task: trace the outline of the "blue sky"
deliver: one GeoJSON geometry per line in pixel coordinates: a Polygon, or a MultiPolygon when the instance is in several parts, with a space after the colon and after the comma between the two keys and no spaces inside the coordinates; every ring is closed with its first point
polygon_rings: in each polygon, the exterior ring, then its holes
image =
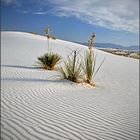
{"type": "Polygon", "coordinates": [[[44,30],[47,25],[51,25],[52,33],[58,38],[71,41],[82,42],[87,42],[91,33],[95,31],[96,37],[95,42],[102,43],[111,43],[118,44],[126,46],[134,45],[138,45],[139,43],[139,0],[72,0],[26,0],[1,0],[1,30],[13,31],[36,32],[43,35],[44,34],[44,30]]]}

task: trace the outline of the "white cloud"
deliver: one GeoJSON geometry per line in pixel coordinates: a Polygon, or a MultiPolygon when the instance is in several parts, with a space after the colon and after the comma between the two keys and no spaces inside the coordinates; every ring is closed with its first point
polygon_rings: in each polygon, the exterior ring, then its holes
{"type": "Polygon", "coordinates": [[[75,17],[89,24],[95,25],[111,29],[118,30],[122,30],[131,32],[138,33],[139,29],[139,0],[73,0],[75,1],[69,0],[43,0],[39,2],[41,2],[45,5],[47,3],[51,4],[52,8],[50,12],[57,16],[75,17]]]}
{"type": "Polygon", "coordinates": [[[43,15],[47,14],[47,12],[43,12],[39,11],[40,12],[34,12],[33,14],[39,15],[43,15]]]}
{"type": "Polygon", "coordinates": [[[28,10],[17,10],[17,12],[19,12],[23,14],[27,14],[31,12],[28,10]]]}
{"type": "MultiPolygon", "coordinates": [[[[75,17],[82,21],[92,25],[94,25],[111,29],[116,30],[122,30],[137,33],[139,32],[139,0],[35,0],[37,1],[31,0],[27,0],[29,1],[24,1],[26,4],[28,3],[34,5],[39,8],[41,9],[35,10],[29,9],[31,10],[30,12],[34,14],[39,14],[41,15],[50,13],[56,15],[54,16],[67,17],[75,17]],[[43,10],[43,8],[48,8],[49,5],[49,9],[43,10]]],[[[22,3],[23,1],[19,0],[0,0],[6,4],[13,4],[22,3]]]]}

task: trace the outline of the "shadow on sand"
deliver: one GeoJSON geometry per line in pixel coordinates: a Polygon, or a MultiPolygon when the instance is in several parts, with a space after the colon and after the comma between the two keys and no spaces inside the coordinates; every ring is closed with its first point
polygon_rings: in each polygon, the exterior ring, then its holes
{"type": "MultiPolygon", "coordinates": [[[[72,82],[71,82],[65,79],[61,79],[59,75],[54,75],[56,76],[51,76],[45,79],[33,78],[23,78],[25,77],[20,78],[16,77],[18,78],[10,77],[1,77],[1,80],[6,81],[12,81],[15,82],[13,81],[17,82],[15,81],[22,82],[45,82],[49,83],[47,82],[52,83],[52,82],[55,83],[64,83],[62,82],[70,83],[74,83],[72,82]]],[[[1,67],[8,67],[13,68],[17,68],[21,69],[19,68],[26,69],[41,69],[41,67],[31,66],[33,67],[27,66],[13,65],[1,65],[1,67]]]]}
{"type": "Polygon", "coordinates": [[[7,67],[16,68],[29,69],[41,69],[41,67],[33,66],[27,66],[15,65],[1,65],[1,67],[7,67]]]}

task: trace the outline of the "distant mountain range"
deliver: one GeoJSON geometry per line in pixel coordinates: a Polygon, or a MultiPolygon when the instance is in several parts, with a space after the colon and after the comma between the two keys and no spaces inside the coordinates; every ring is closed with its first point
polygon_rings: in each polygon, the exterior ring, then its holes
{"type": "MultiPolygon", "coordinates": [[[[124,50],[135,51],[139,51],[139,46],[137,45],[130,46],[126,47],[121,45],[117,45],[112,43],[95,43],[94,46],[98,48],[110,48],[124,50]]],[[[89,46],[89,43],[78,43],[86,46],[89,46]]]]}

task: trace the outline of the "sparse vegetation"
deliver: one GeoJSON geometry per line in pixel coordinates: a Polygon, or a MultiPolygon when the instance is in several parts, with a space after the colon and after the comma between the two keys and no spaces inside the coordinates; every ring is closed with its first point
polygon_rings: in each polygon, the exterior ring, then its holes
{"type": "Polygon", "coordinates": [[[72,54],[72,56],[69,56],[67,61],[64,62],[64,68],[61,67],[60,70],[61,76],[65,79],[75,82],[79,82],[79,78],[81,78],[82,74],[82,68],[80,63],[78,62],[77,57],[77,51],[75,50],[72,54]]]}
{"type": "Polygon", "coordinates": [[[140,59],[140,53],[138,52],[131,52],[128,57],[135,58],[136,59],[140,59]]]}
{"type": "Polygon", "coordinates": [[[140,52],[138,51],[130,51],[115,49],[110,49],[112,48],[108,49],[100,49],[100,50],[110,53],[117,55],[128,57],[130,57],[136,59],[140,59],[140,52]]]}
{"type": "MultiPolygon", "coordinates": [[[[75,82],[83,82],[83,81],[93,86],[95,86],[95,84],[92,80],[96,73],[98,72],[102,65],[104,61],[104,59],[102,62],[99,67],[95,70],[96,57],[94,57],[93,47],[94,43],[95,34],[93,33],[91,36],[90,40],[90,44],[88,50],[87,50],[83,59],[79,61],[77,55],[78,57],[78,51],[76,50],[72,51],[71,55],[68,56],[66,61],[64,61],[64,66],[59,68],[59,71],[62,77],[65,79],[75,82]]],[[[56,68],[55,66],[60,62],[61,58],[62,57],[57,54],[55,54],[48,50],[48,53],[45,54],[39,57],[38,58],[38,65],[42,67],[43,69],[48,70],[55,70],[56,68]]],[[[46,35],[48,39],[48,41],[50,37],[49,32],[49,27],[44,31],[46,31],[46,35]]],[[[49,46],[49,42],[48,43],[48,48],[49,46]]]]}
{"type": "Polygon", "coordinates": [[[48,70],[55,70],[55,66],[60,62],[61,58],[62,57],[57,54],[52,53],[50,52],[51,53],[47,53],[39,57],[38,58],[38,62],[37,62],[39,66],[41,66],[43,69],[48,70]]]}
{"type": "Polygon", "coordinates": [[[56,40],[56,37],[51,35],[47,35],[47,38],[50,39],[56,40]]]}
{"type": "Polygon", "coordinates": [[[95,61],[93,52],[89,50],[87,50],[84,58],[83,69],[86,76],[85,82],[90,83],[91,83],[92,78],[95,68],[95,61]]]}
{"type": "Polygon", "coordinates": [[[45,31],[45,34],[47,38],[47,49],[49,53],[50,49],[49,44],[50,32],[50,27],[48,27],[50,26],[46,27],[44,31],[45,31]]]}
{"type": "Polygon", "coordinates": [[[93,32],[90,37],[89,44],[89,48],[91,51],[94,47],[95,34],[94,32],[93,32]]]}
{"type": "Polygon", "coordinates": [[[101,63],[97,69],[95,69],[96,57],[94,57],[93,50],[92,52],[89,48],[86,52],[86,54],[84,58],[84,61],[78,61],[77,58],[77,53],[76,49],[73,53],[72,57],[69,56],[67,60],[67,61],[64,62],[64,67],[62,67],[59,69],[61,76],[65,79],[75,82],[81,82],[83,81],[93,86],[95,86],[95,84],[92,80],[93,78],[97,73],[101,67],[104,61],[104,59],[101,63]]]}
{"type": "Polygon", "coordinates": [[[96,70],[95,69],[96,57],[94,57],[93,47],[95,34],[92,34],[90,40],[90,44],[88,50],[87,49],[86,53],[84,57],[84,60],[78,61],[77,58],[77,53],[76,49],[72,54],[73,54],[72,57],[68,57],[68,60],[64,62],[64,68],[61,67],[60,69],[60,73],[64,79],[67,79],[74,82],[79,82],[79,78],[80,79],[84,79],[80,81],[80,82],[83,81],[93,86],[95,86],[95,84],[92,80],[93,78],[99,70],[101,67],[104,61],[104,59],[102,62],[96,70]]]}
{"type": "Polygon", "coordinates": [[[95,36],[94,31],[91,35],[89,43],[89,48],[86,52],[84,59],[83,65],[83,69],[86,76],[85,82],[91,84],[91,82],[95,68],[95,62],[93,49],[94,45],[94,40],[95,36]]]}
{"type": "Polygon", "coordinates": [[[61,56],[56,53],[51,52],[49,44],[49,38],[51,37],[50,32],[50,27],[48,27],[50,26],[46,27],[44,31],[45,31],[45,34],[48,39],[47,44],[47,53],[46,53],[43,55],[39,57],[38,58],[37,64],[42,68],[46,70],[54,70],[57,68],[55,66],[60,62],[61,58],[61,56]]]}
{"type": "Polygon", "coordinates": [[[28,32],[35,35],[37,35],[37,33],[35,32],[28,32]]]}
{"type": "Polygon", "coordinates": [[[96,70],[95,69],[96,59],[96,55],[95,57],[93,51],[89,50],[87,50],[85,55],[83,65],[83,69],[85,76],[85,82],[89,84],[94,85],[95,84],[92,80],[93,78],[97,73],[101,67],[104,61],[104,59],[96,70]]]}
{"type": "Polygon", "coordinates": [[[55,36],[51,36],[52,39],[56,40],[56,37],[55,36]]]}
{"type": "Polygon", "coordinates": [[[47,38],[47,49],[49,53],[50,49],[50,44],[49,39],[51,39],[55,40],[57,38],[55,36],[51,35],[51,31],[50,26],[47,26],[44,31],[45,31],[45,34],[47,38]]]}

